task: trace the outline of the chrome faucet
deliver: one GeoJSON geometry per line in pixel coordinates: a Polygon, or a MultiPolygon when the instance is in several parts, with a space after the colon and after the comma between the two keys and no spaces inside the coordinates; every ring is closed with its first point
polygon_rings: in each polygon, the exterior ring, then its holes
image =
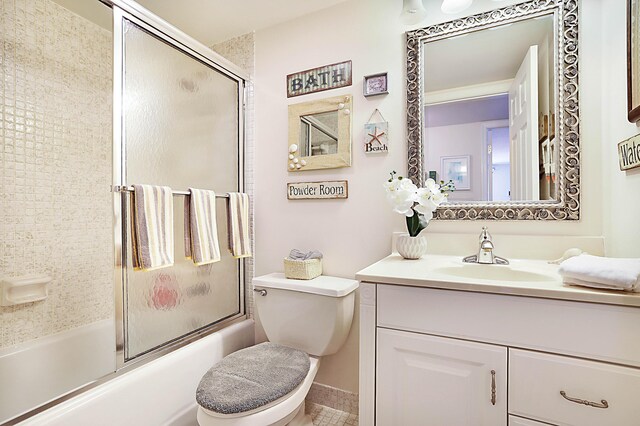
{"type": "Polygon", "coordinates": [[[509,261],[493,254],[494,246],[491,236],[487,231],[487,227],[483,227],[482,231],[479,237],[479,251],[477,255],[473,255],[463,258],[463,262],[467,263],[490,264],[495,264],[508,265],[509,261]]]}

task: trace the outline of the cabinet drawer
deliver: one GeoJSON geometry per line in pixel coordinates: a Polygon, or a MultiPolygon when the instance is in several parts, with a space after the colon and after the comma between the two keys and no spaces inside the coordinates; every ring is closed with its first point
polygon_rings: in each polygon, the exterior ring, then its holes
{"type": "Polygon", "coordinates": [[[547,423],[543,423],[536,421],[510,415],[509,418],[508,426],[548,426],[551,424],[547,423]]]}
{"type": "Polygon", "coordinates": [[[560,356],[509,349],[509,413],[561,425],[590,426],[612,425],[621,426],[632,426],[639,424],[640,414],[640,404],[638,404],[638,392],[640,388],[640,369],[624,367],[560,356]],[[592,402],[595,406],[585,405],[592,402]]]}
{"type": "Polygon", "coordinates": [[[377,285],[377,325],[383,327],[485,342],[495,344],[599,360],[613,363],[640,367],[640,343],[637,326],[640,322],[640,309],[636,308],[588,303],[448,290],[390,285],[377,285]]]}
{"type": "Polygon", "coordinates": [[[513,416],[509,416],[509,426],[555,426],[550,423],[542,423],[520,417],[513,416]]]}

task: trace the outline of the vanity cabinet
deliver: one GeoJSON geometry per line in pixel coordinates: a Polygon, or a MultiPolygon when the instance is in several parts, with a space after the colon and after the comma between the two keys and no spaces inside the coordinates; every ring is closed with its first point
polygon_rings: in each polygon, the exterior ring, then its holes
{"type": "Polygon", "coordinates": [[[454,284],[425,282],[425,286],[401,285],[405,278],[374,282],[363,279],[360,273],[360,424],[364,426],[430,425],[517,426],[548,425],[603,426],[634,426],[640,424],[640,406],[637,402],[640,389],[640,340],[637,335],[640,322],[640,299],[621,295],[620,304],[589,302],[570,300],[574,289],[568,288],[565,300],[517,295],[518,286],[503,286],[504,294],[476,291],[465,283],[464,290],[443,288],[454,284]]]}

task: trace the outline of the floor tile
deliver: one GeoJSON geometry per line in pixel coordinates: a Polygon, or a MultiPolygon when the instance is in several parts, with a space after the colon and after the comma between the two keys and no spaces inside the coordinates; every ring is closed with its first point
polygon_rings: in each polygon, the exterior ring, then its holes
{"type": "Polygon", "coordinates": [[[307,402],[306,407],[306,411],[311,415],[314,426],[358,426],[358,415],[352,414],[317,404],[307,402]]]}

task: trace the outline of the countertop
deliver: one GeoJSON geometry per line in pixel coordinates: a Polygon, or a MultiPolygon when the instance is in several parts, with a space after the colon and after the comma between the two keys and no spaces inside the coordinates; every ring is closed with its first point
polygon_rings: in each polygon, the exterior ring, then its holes
{"type": "Polygon", "coordinates": [[[426,255],[420,260],[408,260],[395,253],[359,271],[356,275],[357,280],[364,282],[476,292],[566,300],[636,307],[640,307],[640,293],[632,293],[620,291],[611,291],[564,285],[558,271],[558,266],[541,260],[509,259],[511,265],[483,265],[462,263],[461,257],[438,255],[426,255]],[[453,276],[445,271],[463,268],[474,277],[453,276]],[[512,281],[508,278],[512,270],[524,277],[528,280],[512,281]],[[494,275],[500,279],[487,279],[485,275],[494,275]]]}

